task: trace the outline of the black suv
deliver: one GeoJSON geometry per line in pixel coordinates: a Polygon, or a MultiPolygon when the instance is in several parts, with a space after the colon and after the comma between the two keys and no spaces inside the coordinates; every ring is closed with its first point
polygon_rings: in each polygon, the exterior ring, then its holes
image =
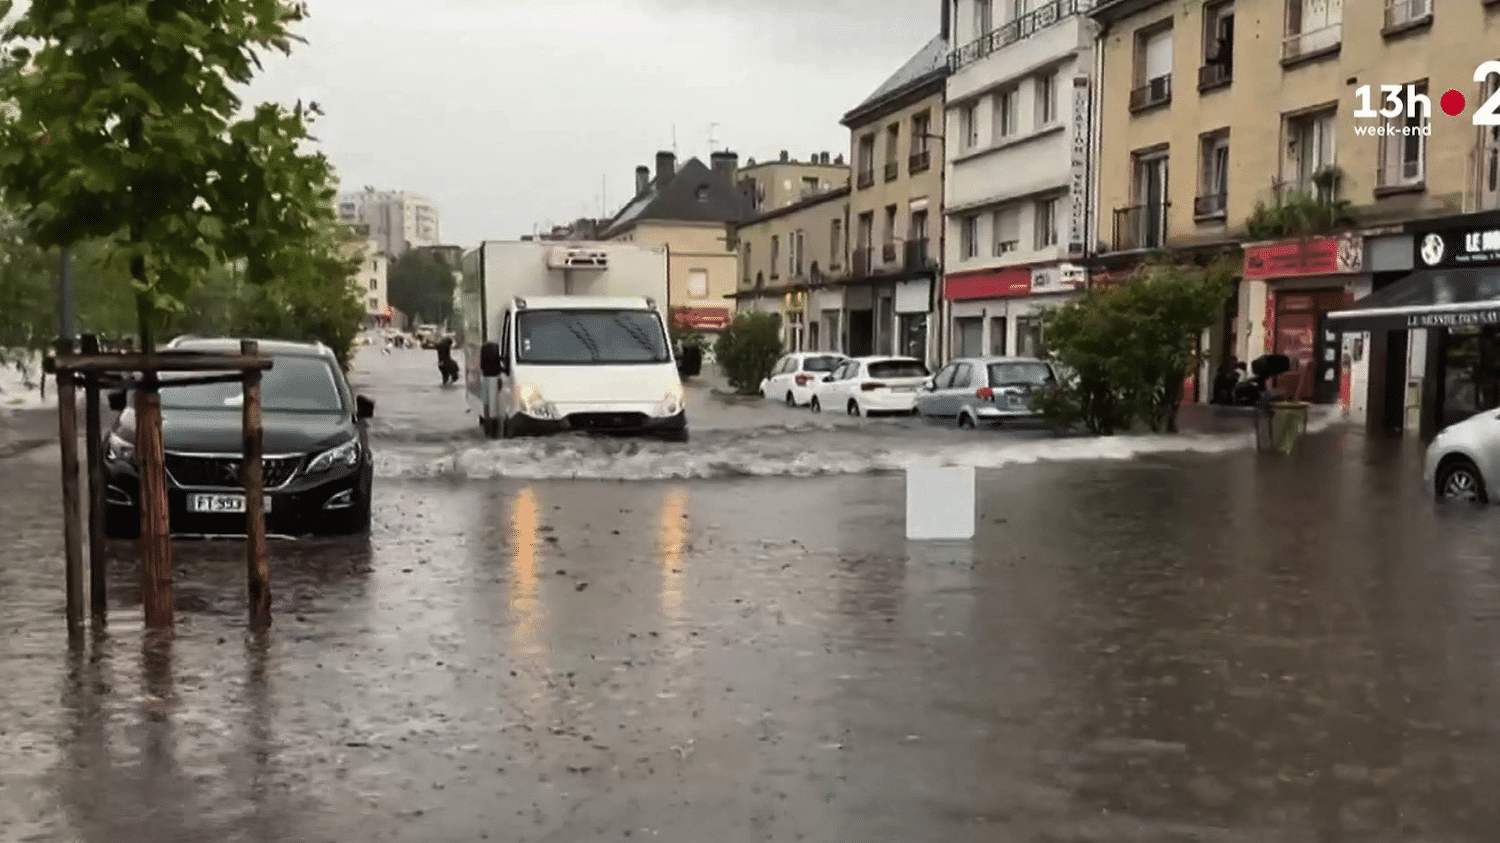
{"type": "MultiPolygon", "coordinates": [[[[259,341],[260,352],[273,358],[273,367],[262,376],[263,478],[267,532],[284,535],[364,533],[370,527],[373,466],[365,420],[373,415],[373,402],[352,392],[331,350],[322,345],[279,341],[259,341]]],[[[207,534],[244,534],[243,489],[239,474],[242,457],[242,386],[236,382],[161,387],[161,396],[170,524],[174,533],[207,534]]],[[[104,443],[107,488],[106,533],[114,538],[134,538],[140,534],[139,477],[135,459],[134,393],[111,393],[110,408],[120,412],[104,443]]],[[[179,338],[166,346],[174,351],[239,352],[239,340],[179,338]]]]}

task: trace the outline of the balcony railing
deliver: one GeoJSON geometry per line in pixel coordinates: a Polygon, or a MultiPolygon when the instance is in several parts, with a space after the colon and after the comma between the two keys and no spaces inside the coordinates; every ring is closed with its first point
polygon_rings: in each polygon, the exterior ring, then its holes
{"type": "Polygon", "coordinates": [[[1229,85],[1233,76],[1231,62],[1208,63],[1200,67],[1198,74],[1198,91],[1204,92],[1229,85]]]}
{"type": "Polygon", "coordinates": [[[874,185],[874,173],[873,169],[865,169],[858,172],[856,184],[857,189],[865,189],[874,185]]]}
{"type": "Polygon", "coordinates": [[[1295,63],[1300,60],[1335,51],[1341,46],[1342,34],[1342,26],[1340,22],[1309,31],[1289,34],[1284,37],[1281,60],[1283,64],[1295,63]]]}
{"type": "Polygon", "coordinates": [[[895,181],[899,174],[899,163],[896,161],[890,161],[885,164],[884,171],[884,178],[886,182],[895,181]]]}
{"type": "Polygon", "coordinates": [[[911,271],[920,271],[933,269],[937,266],[933,254],[933,245],[930,239],[923,237],[915,239],[908,239],[904,244],[904,269],[911,271]]]}
{"type": "Polygon", "coordinates": [[[1227,193],[1212,193],[1195,197],[1194,204],[1194,213],[1195,219],[1220,219],[1226,216],[1227,210],[1227,193]]]}
{"type": "Polygon", "coordinates": [[[1126,251],[1161,248],[1165,244],[1170,203],[1162,202],[1154,204],[1145,204],[1114,209],[1114,251],[1126,251]]]}
{"type": "Polygon", "coordinates": [[[950,72],[979,60],[1011,44],[1029,37],[1069,17],[1092,10],[1098,0],[1053,0],[1032,11],[1007,22],[954,51],[949,55],[948,64],[950,72]]]}
{"type": "Polygon", "coordinates": [[[881,260],[883,264],[889,264],[896,261],[899,251],[898,241],[894,240],[883,242],[881,249],[881,260]]]}
{"type": "Polygon", "coordinates": [[[1144,84],[1131,90],[1129,97],[1129,107],[1132,112],[1139,111],[1168,104],[1171,100],[1171,75],[1167,74],[1150,79],[1144,84]]]}
{"type": "Polygon", "coordinates": [[[1433,14],[1433,0],[1387,0],[1385,8],[1383,34],[1390,34],[1430,22],[1433,14]]]}
{"type": "Polygon", "coordinates": [[[911,175],[926,171],[931,167],[931,155],[930,150],[923,150],[912,153],[909,157],[908,164],[908,171],[911,175]]]}
{"type": "Polygon", "coordinates": [[[851,275],[856,278],[867,277],[871,275],[872,267],[872,260],[874,251],[872,247],[862,247],[852,250],[851,259],[851,275]]]}

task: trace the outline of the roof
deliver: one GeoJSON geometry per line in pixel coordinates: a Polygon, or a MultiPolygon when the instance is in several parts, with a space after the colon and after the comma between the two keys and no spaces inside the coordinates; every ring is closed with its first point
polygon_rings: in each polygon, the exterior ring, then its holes
{"type": "Polygon", "coordinates": [[[702,222],[735,223],[750,217],[751,209],[746,198],[736,185],[728,182],[696,157],[685,162],[662,183],[652,182],[645,192],[635,197],[610,221],[600,237],[606,240],[630,226],[643,221],[702,222]],[[700,188],[704,194],[700,200],[700,188]]]}
{"type": "Polygon", "coordinates": [[[601,309],[642,310],[647,309],[647,296],[621,297],[571,296],[520,296],[526,302],[526,309],[601,309]]]}
{"type": "Polygon", "coordinates": [[[741,228],[791,214],[829,202],[840,199],[847,198],[851,193],[851,189],[847,182],[845,184],[827,191],[821,192],[787,205],[767,211],[755,216],[748,217],[738,224],[741,228]]]}
{"type": "MultiPolygon", "coordinates": [[[[252,339],[258,343],[258,352],[275,356],[292,356],[333,357],[332,351],[326,346],[320,343],[309,343],[284,340],[245,338],[252,339]]],[[[179,351],[240,352],[241,338],[224,338],[183,336],[173,340],[167,345],[166,350],[179,351]]]]}
{"type": "Polygon", "coordinates": [[[948,71],[948,42],[941,34],[928,42],[913,56],[860,103],[844,115],[842,122],[846,125],[863,114],[877,110],[881,105],[945,77],[948,71]]]}

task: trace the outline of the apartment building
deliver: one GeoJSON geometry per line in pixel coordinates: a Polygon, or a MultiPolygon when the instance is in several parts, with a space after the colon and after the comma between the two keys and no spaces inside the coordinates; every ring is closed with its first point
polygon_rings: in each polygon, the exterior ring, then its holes
{"type": "Polygon", "coordinates": [[[1087,271],[1083,261],[1088,235],[1088,146],[1094,25],[1087,16],[1093,0],[951,0],[944,8],[944,26],[956,46],[950,55],[946,90],[944,302],[950,322],[948,356],[1002,355],[1039,356],[1045,353],[1040,314],[1045,307],[1059,305],[1086,286],[1087,271]]]}
{"type": "Polygon", "coordinates": [[[342,193],[339,197],[338,214],[341,221],[363,223],[370,226],[371,236],[380,241],[382,251],[393,258],[398,257],[414,246],[429,246],[439,244],[439,217],[435,205],[427,198],[405,191],[382,191],[368,186],[360,191],[342,193]]]}
{"type": "Polygon", "coordinates": [[[394,315],[388,302],[387,289],[389,262],[382,250],[382,242],[378,239],[367,236],[367,230],[360,224],[356,236],[347,241],[348,254],[359,261],[349,283],[364,306],[366,326],[389,325],[394,315]]]}
{"type": "Polygon", "coordinates": [[[636,195],[602,228],[600,240],[633,241],[669,249],[669,306],[674,318],[681,324],[705,331],[718,331],[731,320],[731,308],[727,301],[736,292],[739,257],[732,243],[733,228],[751,214],[747,201],[737,185],[738,154],[728,151],[713,152],[710,166],[693,157],[679,167],[674,152],[662,151],[656,155],[654,172],[644,165],[635,169],[636,195]]]}
{"type": "Polygon", "coordinates": [[[936,363],[941,354],[933,313],[940,274],[943,171],[940,146],[948,43],[941,33],[926,44],[876,90],[840,120],[850,130],[854,179],[849,200],[850,218],[846,223],[850,251],[848,269],[823,302],[827,309],[841,313],[842,350],[850,355],[903,354],[936,363]]]}
{"type": "Polygon", "coordinates": [[[1204,3],[1111,0],[1092,12],[1101,25],[1095,72],[1104,95],[1096,108],[1101,274],[1124,273],[1143,253],[1162,248],[1201,252],[1226,243],[1243,242],[1243,275],[1216,347],[1204,349],[1212,363],[1230,354],[1249,360],[1266,353],[1287,354],[1295,368],[1278,382],[1304,400],[1342,405],[1350,419],[1365,419],[1372,428],[1429,432],[1456,414],[1499,398],[1477,397],[1470,381],[1487,375],[1492,331],[1471,314],[1464,328],[1415,326],[1470,301],[1475,312],[1498,306],[1481,295],[1484,281],[1500,284],[1500,250],[1482,248],[1497,228],[1496,131],[1471,120],[1500,83],[1500,64],[1476,82],[1476,68],[1500,57],[1500,4],[1484,0],[1220,0],[1204,3]],[[1450,89],[1468,100],[1460,117],[1446,116],[1438,106],[1450,89]],[[1452,269],[1461,264],[1472,274],[1461,279],[1452,269]],[[1402,304],[1381,314],[1381,301],[1402,304]],[[1392,99],[1403,107],[1380,112],[1392,99]],[[1432,311],[1435,298],[1451,302],[1432,311]]]}
{"type": "Polygon", "coordinates": [[[805,162],[794,159],[787,150],[782,150],[776,160],[758,162],[755,158],[749,158],[738,173],[738,182],[747,197],[752,213],[762,214],[797,203],[846,185],[851,172],[842,153],[835,155],[826,151],[814,153],[805,162]]]}
{"type": "Polygon", "coordinates": [[[847,183],[828,191],[754,216],[735,228],[740,252],[740,282],[735,297],[738,312],[763,312],[775,314],[781,325],[784,347],[789,351],[839,351],[847,347],[843,307],[843,289],[832,283],[845,276],[847,248],[846,233],[850,210],[850,187],[847,183]]]}

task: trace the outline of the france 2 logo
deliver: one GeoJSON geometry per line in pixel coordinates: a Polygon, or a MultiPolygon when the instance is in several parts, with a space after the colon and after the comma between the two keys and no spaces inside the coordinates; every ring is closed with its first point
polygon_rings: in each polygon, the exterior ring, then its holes
{"type": "MultiPolygon", "coordinates": [[[[1428,96],[1418,91],[1416,85],[1383,84],[1378,87],[1384,105],[1377,110],[1372,102],[1372,86],[1367,84],[1356,88],[1355,95],[1359,107],[1352,112],[1352,117],[1367,119],[1378,117],[1393,120],[1423,121],[1431,115],[1432,103],[1428,96]]],[[[1474,111],[1472,122],[1474,126],[1500,127],[1500,59],[1480,63],[1475,69],[1473,82],[1488,83],[1492,77],[1497,77],[1495,83],[1485,85],[1489,96],[1474,111]]],[[[1449,90],[1438,100],[1442,111],[1451,116],[1456,116],[1464,110],[1466,103],[1464,95],[1456,90],[1449,90]]]]}

